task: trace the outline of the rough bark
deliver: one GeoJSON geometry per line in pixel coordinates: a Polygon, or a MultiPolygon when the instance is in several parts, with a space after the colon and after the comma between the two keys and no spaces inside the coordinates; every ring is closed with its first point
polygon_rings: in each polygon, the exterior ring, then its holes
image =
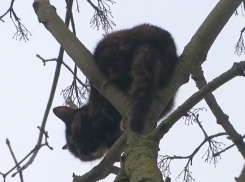
{"type": "Polygon", "coordinates": [[[245,165],[244,165],[242,170],[241,173],[237,179],[235,176],[235,180],[238,182],[245,182],[245,165]]]}
{"type": "MultiPolygon", "coordinates": [[[[150,133],[153,129],[155,125],[153,121],[156,119],[163,107],[165,107],[173,95],[178,89],[182,85],[187,82],[190,75],[196,67],[202,64],[205,60],[208,52],[213,43],[233,13],[241,3],[243,0],[220,0],[219,2],[206,19],[197,31],[191,40],[185,48],[182,54],[174,76],[169,87],[163,90],[159,95],[160,99],[155,99],[152,110],[147,118],[148,120],[148,125],[146,133],[150,133]]],[[[46,1],[39,0],[33,4],[36,13],[40,21],[61,45],[73,60],[92,83],[98,91],[102,93],[117,109],[124,117],[129,112],[130,104],[128,97],[108,83],[106,78],[101,74],[95,65],[92,55],[86,48],[68,29],[60,18],[56,13],[54,8],[46,1]]],[[[129,181],[146,181],[155,182],[163,181],[161,173],[157,166],[156,159],[158,151],[158,144],[150,135],[142,136],[137,136],[129,131],[127,137],[127,141],[126,150],[122,162],[122,164],[128,177],[129,181]]],[[[177,121],[169,121],[174,123],[177,121]]]]}

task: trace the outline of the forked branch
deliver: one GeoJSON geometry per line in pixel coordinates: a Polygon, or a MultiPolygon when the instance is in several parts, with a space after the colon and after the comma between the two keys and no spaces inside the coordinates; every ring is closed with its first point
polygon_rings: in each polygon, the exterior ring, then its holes
{"type": "Polygon", "coordinates": [[[204,87],[195,93],[191,96],[180,106],[164,120],[161,123],[152,133],[159,141],[177,121],[195,105],[199,102],[208,94],[212,92],[224,84],[232,79],[237,76],[244,76],[245,66],[245,61],[242,61],[238,63],[234,63],[232,67],[227,71],[214,79],[214,80],[210,82],[204,87]]]}
{"type": "MultiPolygon", "coordinates": [[[[224,113],[218,104],[213,94],[211,92],[204,97],[204,98],[206,102],[213,114],[216,118],[217,124],[221,125],[225,131],[230,137],[231,139],[238,149],[245,160],[245,144],[243,140],[241,135],[238,133],[237,132],[229,120],[229,116],[224,113]]],[[[193,79],[196,83],[196,85],[198,88],[200,90],[205,87],[206,87],[207,83],[206,78],[205,80],[204,74],[201,67],[198,67],[193,73],[192,77],[193,79]]],[[[241,72],[242,75],[242,70],[240,70],[241,72]]],[[[243,67],[240,68],[243,69],[243,67]]],[[[243,75],[244,77],[244,72],[243,75]]]]}

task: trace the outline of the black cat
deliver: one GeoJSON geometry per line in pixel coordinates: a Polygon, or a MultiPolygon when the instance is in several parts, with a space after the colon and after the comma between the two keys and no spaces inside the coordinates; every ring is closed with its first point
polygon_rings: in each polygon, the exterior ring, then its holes
{"type": "MultiPolygon", "coordinates": [[[[173,71],[176,66],[178,58],[174,41],[170,33],[164,30],[159,27],[147,24],[143,24],[129,29],[122,30],[114,32],[105,36],[97,45],[94,52],[94,57],[97,65],[100,69],[109,79],[112,82],[123,91],[128,93],[131,97],[133,101],[133,105],[131,113],[131,117],[129,122],[131,130],[138,133],[142,133],[145,123],[145,119],[157,91],[167,85],[172,75],[173,71]]],[[[173,105],[173,101],[172,99],[167,108],[163,113],[165,113],[169,111],[173,105]]]]}
{"type": "Polygon", "coordinates": [[[58,117],[65,123],[66,127],[66,132],[65,130],[67,144],[62,149],[67,149],[76,157],[83,161],[90,161],[101,158],[114,143],[122,133],[120,129],[120,115],[113,118],[113,115],[112,117],[100,114],[96,114],[91,117],[88,113],[88,105],[85,105],[79,109],[75,109],[64,106],[57,107],[53,109],[53,111],[57,117],[58,117]]]}
{"type": "MultiPolygon", "coordinates": [[[[143,24],[132,28],[113,32],[105,36],[97,45],[94,51],[94,57],[97,65],[104,75],[121,90],[125,92],[132,98],[133,106],[131,111],[130,126],[132,131],[139,133],[143,131],[145,123],[145,119],[157,91],[168,85],[169,81],[176,66],[178,57],[176,51],[176,47],[173,39],[169,32],[156,26],[147,24],[143,24]]],[[[66,133],[67,147],[72,154],[84,161],[89,161],[101,158],[114,143],[122,133],[120,126],[120,122],[122,118],[120,114],[106,98],[104,97],[91,85],[90,95],[87,104],[78,109],[69,108],[65,106],[57,107],[53,109],[55,115],[65,122],[66,126],[66,133]]],[[[173,97],[161,114],[159,119],[172,109],[174,98],[173,97]]]]}

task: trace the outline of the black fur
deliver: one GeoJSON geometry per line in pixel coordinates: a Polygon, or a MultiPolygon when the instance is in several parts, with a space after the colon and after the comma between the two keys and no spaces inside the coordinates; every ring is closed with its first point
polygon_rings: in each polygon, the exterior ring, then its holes
{"type": "Polygon", "coordinates": [[[102,114],[97,114],[90,117],[88,113],[88,105],[84,105],[82,108],[76,109],[71,108],[64,106],[57,107],[52,110],[58,118],[59,117],[65,123],[66,127],[66,131],[65,131],[67,143],[65,147],[76,157],[83,161],[91,161],[103,157],[107,150],[111,147],[121,134],[122,132],[120,129],[120,117],[118,120],[114,120],[109,116],[102,116],[102,114]]]}
{"type": "MultiPolygon", "coordinates": [[[[129,29],[114,32],[104,37],[97,45],[94,52],[94,57],[98,66],[105,75],[120,89],[128,93],[133,99],[133,106],[130,121],[130,127],[134,132],[141,133],[144,128],[146,116],[152,103],[157,91],[168,84],[177,63],[177,56],[175,43],[170,33],[164,30],[159,27],[147,24],[143,24],[129,29]]],[[[173,105],[173,99],[172,99],[160,117],[161,117],[171,109],[173,105]]]]}
{"type": "MultiPolygon", "coordinates": [[[[94,57],[97,65],[100,69],[109,79],[113,83],[121,90],[127,93],[133,99],[133,107],[131,111],[130,128],[135,132],[140,133],[144,130],[145,118],[157,91],[165,86],[167,86],[171,77],[177,62],[177,55],[174,40],[168,32],[156,26],[144,24],[128,29],[117,31],[107,35],[96,45],[94,52],[94,57]]],[[[78,109],[72,109],[65,106],[57,107],[53,109],[55,115],[65,122],[66,126],[66,133],[67,147],[72,154],[84,161],[89,161],[101,158],[114,143],[122,133],[120,129],[120,122],[122,118],[120,114],[106,98],[105,98],[91,85],[90,95],[87,104],[78,109]]],[[[174,98],[173,97],[161,114],[159,119],[172,109],[174,98]]]]}

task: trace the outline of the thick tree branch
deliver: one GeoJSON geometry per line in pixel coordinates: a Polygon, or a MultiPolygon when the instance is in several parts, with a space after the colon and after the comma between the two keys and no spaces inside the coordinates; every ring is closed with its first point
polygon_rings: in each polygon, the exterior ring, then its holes
{"type": "Polygon", "coordinates": [[[217,37],[232,15],[239,5],[241,4],[242,0],[220,0],[207,17],[194,35],[189,43],[188,43],[180,57],[179,63],[176,70],[171,82],[168,87],[163,90],[160,94],[160,103],[158,99],[155,99],[155,103],[154,103],[152,108],[152,112],[148,120],[150,122],[152,121],[151,117],[157,118],[161,112],[162,108],[166,107],[167,103],[169,102],[173,95],[178,89],[182,85],[187,82],[190,74],[194,71],[197,66],[202,64],[206,59],[207,54],[212,45],[217,37]]]}
{"type": "MultiPolygon", "coordinates": [[[[188,81],[188,77],[194,70],[196,66],[200,65],[205,61],[208,51],[218,35],[221,31],[239,5],[241,4],[242,0],[220,0],[219,2],[209,15],[193,37],[189,44],[185,48],[176,69],[175,74],[171,80],[169,87],[163,90],[160,95],[160,101],[155,99],[152,109],[152,111],[147,118],[148,120],[147,133],[151,132],[154,127],[154,122],[161,111],[167,104],[179,87],[188,81]]],[[[56,13],[54,7],[44,0],[35,0],[33,6],[35,11],[39,19],[39,20],[54,37],[66,51],[68,55],[69,55],[91,82],[94,87],[112,103],[117,110],[121,113],[124,118],[128,112],[130,107],[129,99],[120,91],[108,83],[107,79],[100,72],[96,66],[92,55],[80,41],[70,32],[56,13]]],[[[128,145],[127,150],[132,152],[127,152],[127,159],[125,163],[125,168],[131,180],[137,181],[141,179],[149,180],[149,174],[142,172],[143,168],[139,167],[147,162],[153,164],[157,153],[154,146],[146,150],[145,146],[138,145],[137,142],[142,142],[144,138],[138,139],[133,133],[129,132],[127,136],[127,143],[128,145]],[[141,149],[143,149],[141,153],[135,158],[135,154],[141,149]],[[148,157],[147,160],[138,160],[140,157],[148,157]],[[131,168],[134,172],[130,171],[131,168]],[[139,148],[135,148],[136,145],[139,148]]],[[[162,181],[160,171],[156,168],[153,181],[162,181]]],[[[148,138],[149,143],[151,143],[150,138],[148,138]]]]}
{"type": "Polygon", "coordinates": [[[123,116],[129,109],[124,107],[125,105],[129,105],[129,101],[128,97],[119,90],[108,83],[108,81],[103,74],[100,73],[100,71],[95,64],[92,54],[87,49],[76,37],[65,25],[61,18],[57,14],[54,7],[50,5],[50,3],[45,0],[34,1],[33,6],[35,11],[38,16],[39,21],[42,22],[47,29],[49,31],[65,50],[67,53],[78,66],[79,68],[90,81],[95,88],[108,99],[123,116]],[[118,95],[123,96],[118,98],[118,95]]]}
{"type": "MultiPolygon", "coordinates": [[[[100,72],[93,61],[93,57],[83,44],[75,37],[70,30],[66,28],[63,22],[49,3],[44,0],[36,0],[33,5],[40,22],[42,22],[58,42],[63,46],[67,53],[77,64],[81,70],[88,78],[99,92],[103,94],[125,118],[126,113],[129,113],[130,103],[128,98],[120,91],[109,84],[105,86],[108,82],[104,76],[100,72]],[[92,74],[96,72],[98,74],[92,74]]],[[[173,78],[169,88],[164,89],[160,97],[165,102],[161,103],[156,99],[152,109],[153,113],[149,117],[149,123],[157,117],[154,113],[156,112],[158,116],[164,106],[166,106],[170,99],[182,84],[186,83],[186,79],[198,64],[199,65],[204,62],[208,51],[218,35],[229,19],[241,2],[241,0],[221,0],[211,12],[195,34],[190,42],[186,47],[180,59],[180,62],[177,67],[175,76],[173,78]]],[[[152,127],[147,127],[151,132],[154,126],[152,127]]]]}
{"type": "Polygon", "coordinates": [[[235,180],[238,182],[245,182],[245,165],[244,165],[241,173],[237,179],[235,176],[235,180]]]}
{"type": "Polygon", "coordinates": [[[155,138],[150,135],[137,135],[131,132],[129,132],[127,136],[128,138],[129,136],[135,139],[127,140],[127,146],[125,150],[124,154],[122,158],[124,164],[123,166],[126,173],[126,175],[129,179],[129,181],[135,182],[139,182],[143,181],[148,182],[163,182],[163,179],[162,174],[157,165],[157,159],[159,148],[159,144],[155,139],[155,138]]]}
{"type": "MultiPolygon", "coordinates": [[[[230,137],[231,139],[238,149],[245,160],[245,144],[243,140],[241,135],[238,133],[237,132],[230,122],[229,120],[229,116],[224,113],[218,104],[213,94],[211,93],[210,93],[204,97],[205,100],[207,104],[216,118],[217,119],[217,123],[221,125],[226,132],[230,137]]],[[[198,67],[193,73],[192,77],[195,82],[198,89],[201,89],[207,85],[207,82],[204,76],[204,74],[201,67],[198,67]]]]}
{"type": "Polygon", "coordinates": [[[125,170],[121,168],[118,173],[118,174],[113,182],[129,182],[129,180],[127,176],[125,171],[123,171],[125,170]]]}

